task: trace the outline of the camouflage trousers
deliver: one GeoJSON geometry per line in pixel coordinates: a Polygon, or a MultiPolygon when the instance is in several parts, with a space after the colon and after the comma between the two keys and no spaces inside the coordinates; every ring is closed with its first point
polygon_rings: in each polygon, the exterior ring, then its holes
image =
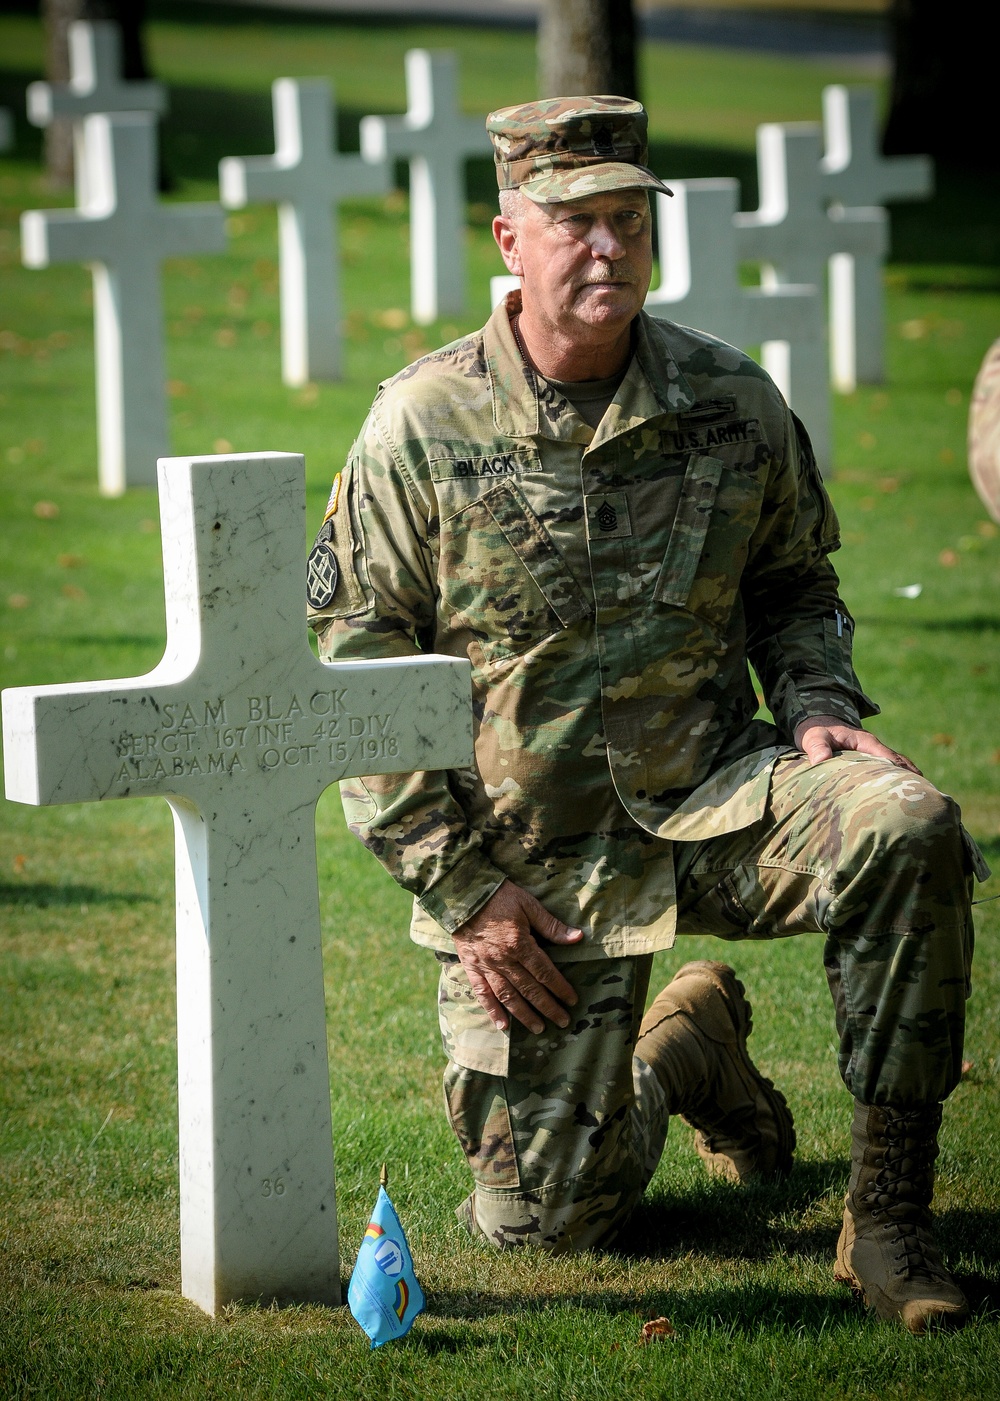
{"type": "MultiPolygon", "coordinates": [[[[678,932],[768,940],[808,931],[826,934],[824,961],[837,1019],[840,1072],[850,1093],[861,1102],[909,1107],[943,1101],[959,1080],[973,944],[970,904],[973,848],[964,835],[957,806],[928,782],[880,760],[844,754],[815,767],[793,753],[777,763],[767,815],[749,828],[698,842],[676,843],[678,932]]],[[[502,1247],[530,1243],[556,1252],[608,1244],[640,1199],[660,1159],[673,1106],[648,1067],[633,1055],[649,982],[652,955],[561,964],[579,999],[567,1030],[550,1024],[537,1036],[515,1021],[508,1033],[499,1032],[478,1005],[457,959],[442,958],[438,1008],[448,1064],[443,1078],[447,1113],[471,1168],[476,1188],[456,1213],[471,1231],[502,1247]]]]}

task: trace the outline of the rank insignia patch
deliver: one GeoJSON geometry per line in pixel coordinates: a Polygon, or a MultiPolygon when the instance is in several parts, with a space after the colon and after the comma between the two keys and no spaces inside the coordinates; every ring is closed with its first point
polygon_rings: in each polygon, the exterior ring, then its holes
{"type": "Polygon", "coordinates": [[[333,531],[331,522],[327,519],[321,527],[309,556],[307,566],[307,598],[310,606],[315,609],[327,608],[332,601],[337,587],[339,572],[337,560],[331,543],[333,531]]]}
{"type": "Polygon", "coordinates": [[[617,513],[612,504],[605,499],[595,513],[595,519],[600,530],[605,533],[613,532],[617,527],[618,523],[617,513]]]}
{"type": "Polygon", "coordinates": [[[592,542],[596,540],[609,540],[626,538],[632,535],[627,495],[623,491],[590,494],[585,498],[588,539],[592,542]]]}

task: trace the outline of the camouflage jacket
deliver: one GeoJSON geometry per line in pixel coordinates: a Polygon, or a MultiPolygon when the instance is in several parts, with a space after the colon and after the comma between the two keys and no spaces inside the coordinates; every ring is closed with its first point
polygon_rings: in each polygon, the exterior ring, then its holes
{"type": "Polygon", "coordinates": [[[630,955],[670,947],[675,927],[672,843],[739,829],[763,814],[773,762],[803,716],[830,712],[853,724],[877,710],[862,694],[851,664],[852,625],[827,555],[839,545],[837,521],[803,433],[765,372],[745,354],[705,334],[639,315],[632,364],[596,432],[522,361],[502,304],[483,330],[427,356],[382,385],[332,496],[324,526],[340,567],[330,606],[310,614],[325,660],[433,652],[470,658],[472,666],[476,769],[351,779],[341,786],[349,826],[415,899],[411,934],[419,943],[453,952],[450,934],[479,909],[506,876],[530,890],[559,917],[584,929],[585,939],[559,958],[630,955]],[[760,720],[748,660],[759,677],[777,726],[760,720]]]}

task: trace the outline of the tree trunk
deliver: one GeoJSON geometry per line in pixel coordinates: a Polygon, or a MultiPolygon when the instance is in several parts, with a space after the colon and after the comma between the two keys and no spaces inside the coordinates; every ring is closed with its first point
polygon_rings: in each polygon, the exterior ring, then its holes
{"type": "Polygon", "coordinates": [[[993,170],[1000,168],[995,110],[996,70],[995,46],[986,39],[971,0],[959,0],[944,19],[938,0],[894,0],[891,13],[894,55],[890,110],[883,144],[887,154],[929,153],[943,164],[993,170]]]}
{"type": "MultiPolygon", "coordinates": [[[[45,75],[48,82],[55,84],[67,84],[70,76],[68,41],[69,25],[74,21],[85,17],[85,0],[42,0],[42,10],[45,27],[45,75]]],[[[56,188],[66,188],[73,184],[73,155],[72,122],[59,117],[49,124],[44,133],[45,163],[49,184],[56,188]]]]}
{"type": "Polygon", "coordinates": [[[542,98],[584,95],[613,95],[633,98],[637,96],[636,57],[636,36],[633,0],[543,0],[538,34],[539,94],[542,98]]]}
{"type": "MultiPolygon", "coordinates": [[[[66,84],[70,77],[68,35],[70,23],[79,20],[111,20],[118,23],[122,31],[123,76],[128,79],[143,79],[149,76],[143,44],[142,27],[145,15],[145,0],[42,0],[41,6],[46,38],[46,78],[50,83],[66,84]]],[[[45,162],[49,183],[56,188],[67,188],[73,183],[73,152],[72,123],[65,119],[55,119],[45,130],[45,162]]]]}

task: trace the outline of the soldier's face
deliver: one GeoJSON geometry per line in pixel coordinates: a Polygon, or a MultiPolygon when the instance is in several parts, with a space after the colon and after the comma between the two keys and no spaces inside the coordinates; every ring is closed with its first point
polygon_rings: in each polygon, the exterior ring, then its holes
{"type": "Polygon", "coordinates": [[[538,324],[548,324],[562,334],[588,341],[601,334],[619,334],[639,312],[649,286],[652,266],[651,220],[647,193],[640,189],[597,194],[560,205],[541,206],[524,199],[522,217],[512,221],[501,218],[494,222],[494,232],[510,271],[521,278],[525,313],[538,324]]]}

